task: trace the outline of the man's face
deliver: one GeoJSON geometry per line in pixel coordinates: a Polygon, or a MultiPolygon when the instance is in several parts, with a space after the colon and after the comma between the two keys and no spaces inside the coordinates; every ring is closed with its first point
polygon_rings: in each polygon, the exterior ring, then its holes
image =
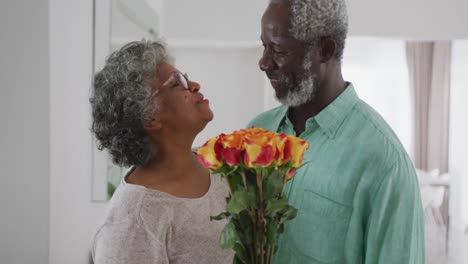
{"type": "Polygon", "coordinates": [[[261,38],[264,48],[263,54],[259,62],[260,69],[266,73],[275,91],[276,97],[282,104],[290,106],[296,106],[301,105],[311,100],[314,94],[314,85],[316,77],[318,73],[318,64],[314,59],[314,47],[308,47],[291,35],[289,31],[289,9],[287,5],[283,4],[271,4],[264,13],[261,23],[261,38]]]}

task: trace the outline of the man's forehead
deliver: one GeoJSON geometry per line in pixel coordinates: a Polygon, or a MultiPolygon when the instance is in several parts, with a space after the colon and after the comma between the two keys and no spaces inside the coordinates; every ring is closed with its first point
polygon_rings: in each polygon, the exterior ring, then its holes
{"type": "Polygon", "coordinates": [[[288,37],[289,35],[289,9],[283,4],[270,4],[266,10],[263,16],[261,21],[262,29],[262,33],[267,32],[273,36],[277,36],[288,37]]]}
{"type": "Polygon", "coordinates": [[[281,21],[276,20],[272,19],[274,20],[266,20],[262,21],[262,30],[270,32],[271,34],[278,35],[284,34],[288,33],[288,24],[281,21]]]}
{"type": "Polygon", "coordinates": [[[277,44],[286,44],[292,41],[294,42],[297,41],[291,34],[287,25],[279,25],[275,23],[269,23],[264,25],[262,23],[261,35],[261,39],[266,42],[271,42],[277,44]]]}

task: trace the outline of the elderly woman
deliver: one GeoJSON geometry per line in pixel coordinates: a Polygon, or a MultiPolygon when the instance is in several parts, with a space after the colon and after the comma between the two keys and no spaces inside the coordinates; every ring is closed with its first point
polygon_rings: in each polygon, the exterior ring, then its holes
{"type": "Polygon", "coordinates": [[[91,100],[93,121],[92,129],[98,141],[100,149],[107,149],[116,164],[132,167],[112,197],[105,220],[96,233],[93,250],[93,258],[96,264],[113,263],[131,264],[158,263],[228,263],[232,261],[232,252],[220,248],[218,241],[225,222],[210,221],[210,217],[223,211],[228,190],[220,179],[211,175],[201,166],[190,149],[197,134],[214,118],[208,102],[200,92],[200,86],[174,67],[166,48],[158,42],[139,41],[130,43],[109,56],[103,69],[95,75],[93,94],[91,100]]]}

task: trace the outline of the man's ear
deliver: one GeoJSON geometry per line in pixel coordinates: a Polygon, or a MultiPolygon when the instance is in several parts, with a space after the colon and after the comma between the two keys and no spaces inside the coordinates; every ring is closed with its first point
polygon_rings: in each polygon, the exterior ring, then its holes
{"type": "Polygon", "coordinates": [[[145,130],[152,131],[156,131],[161,129],[162,127],[162,122],[160,118],[158,117],[153,117],[152,120],[148,121],[143,124],[145,130]]]}
{"type": "Polygon", "coordinates": [[[323,38],[319,41],[320,53],[320,61],[321,63],[325,63],[334,58],[337,48],[337,46],[336,41],[330,38],[323,38]]]}

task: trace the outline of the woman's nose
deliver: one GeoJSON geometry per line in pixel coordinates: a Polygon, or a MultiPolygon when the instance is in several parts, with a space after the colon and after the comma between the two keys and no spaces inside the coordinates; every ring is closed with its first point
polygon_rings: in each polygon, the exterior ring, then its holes
{"type": "Polygon", "coordinates": [[[192,81],[189,81],[189,90],[193,93],[198,92],[200,89],[200,84],[196,82],[192,81]]]}

